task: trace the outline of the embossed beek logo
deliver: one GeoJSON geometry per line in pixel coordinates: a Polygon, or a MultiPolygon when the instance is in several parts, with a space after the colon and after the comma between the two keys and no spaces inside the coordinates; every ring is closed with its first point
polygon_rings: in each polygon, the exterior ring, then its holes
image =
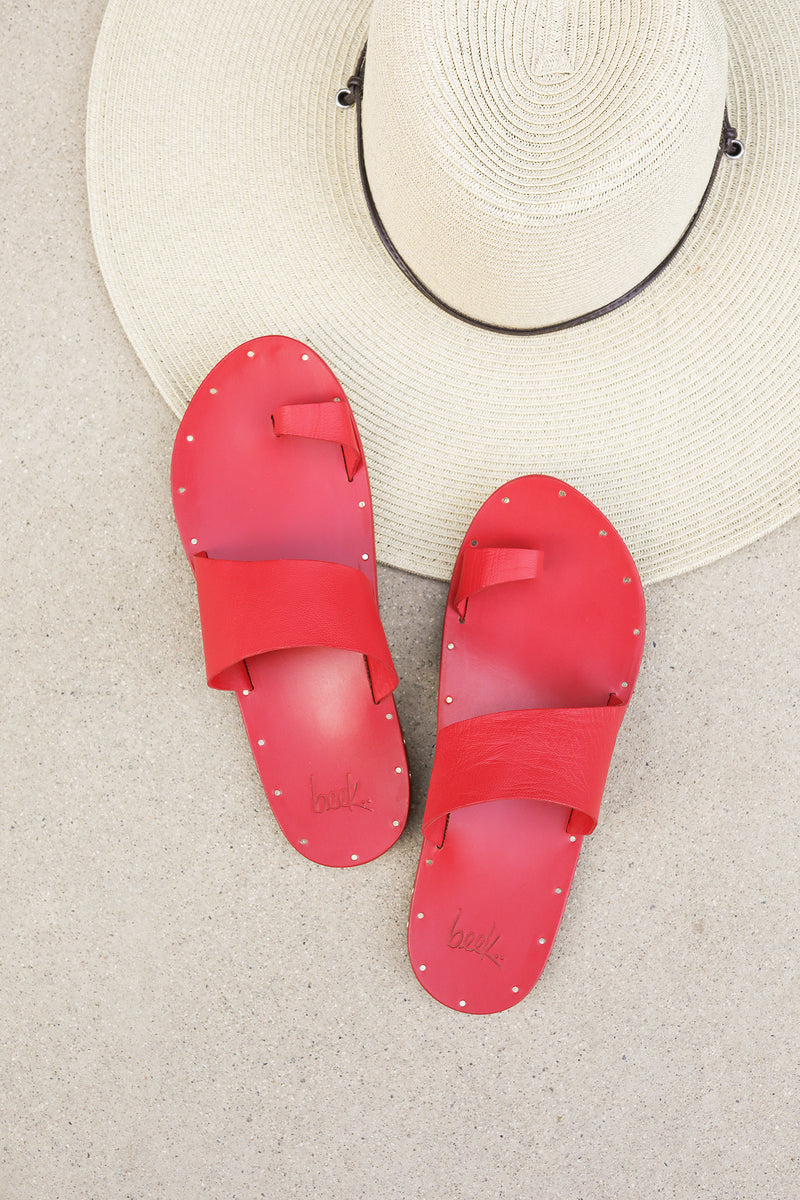
{"type": "Polygon", "coordinates": [[[359,786],[359,780],[353,782],[348,772],[344,785],[338,789],[334,788],[327,792],[317,792],[312,774],[310,782],[313,812],[319,814],[339,810],[350,811],[354,808],[359,808],[367,812],[373,812],[371,799],[358,796],[359,786]]]}
{"type": "Polygon", "coordinates": [[[449,948],[476,954],[482,959],[490,962],[499,968],[504,956],[493,952],[501,934],[495,934],[496,925],[493,921],[488,933],[480,934],[470,930],[459,929],[458,924],[463,910],[459,908],[448,935],[448,943],[449,948]]]}

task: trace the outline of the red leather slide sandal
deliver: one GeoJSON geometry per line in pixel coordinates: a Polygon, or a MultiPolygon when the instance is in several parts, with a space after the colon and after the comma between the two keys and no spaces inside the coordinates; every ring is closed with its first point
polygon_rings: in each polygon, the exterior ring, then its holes
{"type": "Polygon", "coordinates": [[[350,406],[332,371],[311,349],[288,337],[267,336],[246,343],[228,354],[210,373],[192,399],[178,430],[172,462],[173,503],[181,538],[196,579],[209,686],[235,691],[266,795],[285,837],[308,859],[330,866],[351,866],[372,860],[388,849],[401,834],[408,810],[408,770],[393,694],[397,680],[378,612],[372,507],[363,450],[350,406]]]}
{"type": "Polygon", "coordinates": [[[559,926],[584,836],[594,830],[614,744],[641,662],[645,622],[644,600],[638,573],[622,539],[594,505],[569,485],[543,475],[513,480],[494,493],[478,511],[460,548],[449,593],[444,623],[436,752],[423,824],[423,845],[410,911],[408,937],[411,964],[422,986],[438,1001],[461,1012],[490,1013],[511,1007],[530,991],[542,972],[559,926]]]}

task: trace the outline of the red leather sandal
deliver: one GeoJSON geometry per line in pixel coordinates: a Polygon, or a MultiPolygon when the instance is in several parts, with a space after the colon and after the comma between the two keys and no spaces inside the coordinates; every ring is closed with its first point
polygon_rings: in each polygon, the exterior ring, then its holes
{"type": "Polygon", "coordinates": [[[554,478],[530,475],[505,484],[484,503],[467,532],[455,566],[444,619],[436,753],[423,823],[423,845],[410,911],[408,938],[411,963],[422,986],[440,1002],[461,1012],[488,1013],[510,1008],[528,993],[542,972],[559,926],[584,836],[594,830],[615,740],[639,671],[645,630],[644,600],[638,573],[624,543],[605,517],[579,492],[554,478]]]}
{"type": "Polygon", "coordinates": [[[272,336],[251,340],[230,353],[212,371],[194,395],[179,428],[172,460],[173,503],[181,538],[196,578],[208,682],[213,687],[235,691],[266,795],[285,837],[307,858],[329,866],[351,866],[372,860],[388,849],[402,833],[408,810],[408,773],[403,741],[392,693],[398,682],[378,612],[372,507],[362,445],[348,401],[331,370],[311,349],[288,337],[272,336]]]}

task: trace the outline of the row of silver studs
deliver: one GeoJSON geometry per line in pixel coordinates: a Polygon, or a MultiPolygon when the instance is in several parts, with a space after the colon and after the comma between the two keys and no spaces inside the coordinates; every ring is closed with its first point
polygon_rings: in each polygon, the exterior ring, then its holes
{"type": "MultiPolygon", "coordinates": [[[[192,443],[194,440],[194,435],[189,434],[185,436],[188,443],[192,443]]],[[[198,538],[193,538],[189,541],[192,546],[196,546],[198,543],[198,538]]],[[[185,493],[185,488],[179,488],[179,493],[181,494],[185,493]]]]}

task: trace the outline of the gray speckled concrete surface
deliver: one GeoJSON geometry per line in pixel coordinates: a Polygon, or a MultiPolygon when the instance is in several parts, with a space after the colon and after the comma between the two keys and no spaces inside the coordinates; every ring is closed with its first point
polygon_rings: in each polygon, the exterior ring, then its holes
{"type": "Polygon", "coordinates": [[[405,958],[405,923],[433,745],[442,584],[381,570],[381,604],[402,679],[399,697],[414,777],[412,817],[401,843],[375,864],[342,873],[315,867],[290,850],[267,809],[233,699],[205,688],[193,588],[171,515],[167,472],[176,422],[153,389],[118,325],[95,264],[85,206],[82,151],[85,92],[103,0],[59,6],[4,2],[3,15],[2,488],[2,807],[0,1195],[6,1200],[401,1198],[588,1200],[706,1197],[794,1200],[798,1193],[798,799],[800,522],[713,566],[648,589],[648,653],[612,765],[600,827],[584,849],[562,928],[544,976],[530,997],[505,1015],[467,1018],[439,1006],[418,987],[405,958]]]}

